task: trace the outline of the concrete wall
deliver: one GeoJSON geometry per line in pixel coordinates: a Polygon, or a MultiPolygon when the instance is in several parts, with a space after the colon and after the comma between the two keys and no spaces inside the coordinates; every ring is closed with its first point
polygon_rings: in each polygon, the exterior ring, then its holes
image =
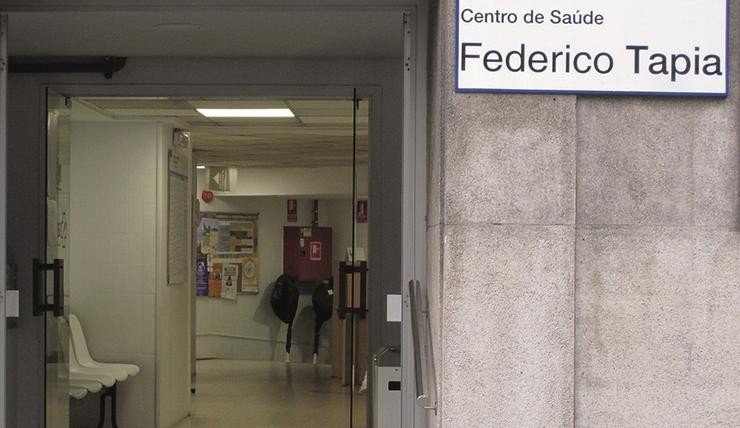
{"type": "MultiPolygon", "coordinates": [[[[740,418],[739,326],[740,322],[740,243],[738,205],[738,57],[732,57],[732,94],[726,99],[454,94],[455,1],[443,0],[435,3],[432,14],[430,128],[430,285],[440,392],[439,426],[734,426],[740,418]]],[[[733,45],[737,45],[740,2],[732,1],[733,45]]]]}
{"type": "MultiPolygon", "coordinates": [[[[73,121],[71,139],[71,208],[69,220],[70,252],[67,264],[70,277],[68,288],[71,299],[70,311],[78,316],[85,332],[88,346],[94,358],[100,361],[137,364],[142,370],[137,376],[122,383],[118,389],[120,423],[126,426],[155,427],[155,363],[156,223],[157,191],[156,187],[158,128],[156,124],[79,123],[73,121]]],[[[97,396],[91,396],[82,403],[72,401],[73,409],[71,425],[77,427],[95,426],[98,418],[97,396]]]]}

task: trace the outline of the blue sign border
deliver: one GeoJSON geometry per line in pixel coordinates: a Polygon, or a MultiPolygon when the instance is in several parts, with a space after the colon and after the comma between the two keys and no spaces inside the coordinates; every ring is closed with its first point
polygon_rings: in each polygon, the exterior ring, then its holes
{"type": "Polygon", "coordinates": [[[541,90],[521,89],[459,88],[459,74],[460,70],[459,65],[460,55],[459,50],[460,44],[459,40],[460,24],[460,0],[456,0],[455,19],[456,24],[455,35],[455,93],[487,93],[510,94],[547,94],[570,95],[614,95],[657,96],[684,97],[728,97],[731,85],[730,78],[731,67],[730,48],[731,44],[730,23],[731,19],[730,8],[730,4],[731,0],[726,0],[726,35],[725,72],[726,80],[724,93],[676,92],[648,91],[610,91],[588,90],[541,90]]]}

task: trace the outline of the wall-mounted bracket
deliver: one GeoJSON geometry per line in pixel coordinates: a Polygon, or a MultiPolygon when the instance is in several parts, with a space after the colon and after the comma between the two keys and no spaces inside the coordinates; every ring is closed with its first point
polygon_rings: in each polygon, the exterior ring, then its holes
{"type": "Polygon", "coordinates": [[[125,66],[127,61],[126,57],[107,56],[103,57],[43,57],[20,56],[9,58],[9,73],[102,73],[106,79],[111,79],[115,73],[121,71],[125,66]]]}

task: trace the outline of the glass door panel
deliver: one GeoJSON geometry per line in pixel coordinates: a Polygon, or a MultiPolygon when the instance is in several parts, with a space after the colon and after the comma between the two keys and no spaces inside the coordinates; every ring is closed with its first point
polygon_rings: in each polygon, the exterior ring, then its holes
{"type": "Polygon", "coordinates": [[[70,143],[70,112],[69,99],[51,91],[47,91],[47,130],[46,139],[47,169],[46,194],[46,260],[34,260],[34,313],[46,319],[45,360],[46,385],[45,389],[46,409],[46,428],[67,428],[69,424],[69,327],[65,314],[69,296],[65,294],[65,263],[68,258],[69,187],[70,143]]]}
{"type": "Polygon", "coordinates": [[[354,428],[363,428],[367,426],[367,412],[370,393],[367,387],[371,383],[367,377],[372,373],[369,366],[367,303],[367,289],[369,274],[367,255],[368,251],[367,244],[367,220],[368,212],[366,179],[368,162],[367,155],[367,101],[359,99],[356,89],[353,94],[352,110],[352,178],[351,219],[352,230],[351,249],[347,262],[349,287],[347,293],[349,326],[351,347],[350,352],[351,377],[350,394],[350,426],[354,428]]]}

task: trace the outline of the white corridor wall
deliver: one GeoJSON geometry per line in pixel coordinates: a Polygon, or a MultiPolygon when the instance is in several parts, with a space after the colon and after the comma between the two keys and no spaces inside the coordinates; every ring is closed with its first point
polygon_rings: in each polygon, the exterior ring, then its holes
{"type": "MultiPolygon", "coordinates": [[[[72,122],[71,181],[70,254],[68,266],[70,277],[71,312],[78,316],[84,328],[89,348],[94,358],[101,361],[134,363],[142,368],[138,375],[120,384],[118,391],[118,414],[120,426],[155,427],[155,364],[156,229],[155,225],[157,201],[156,181],[158,125],[149,123],[86,123],[72,122]]],[[[91,395],[78,420],[73,420],[71,425],[80,428],[94,426],[97,419],[97,396],[91,395]]]]}
{"type": "MultiPolygon", "coordinates": [[[[121,383],[118,390],[118,420],[120,426],[143,428],[172,426],[190,413],[190,344],[189,333],[190,283],[167,286],[167,152],[173,129],[157,123],[75,122],[73,117],[71,141],[71,179],[70,254],[69,260],[71,311],[80,318],[93,357],[99,361],[132,363],[141,366],[140,374],[121,383]]],[[[91,395],[79,403],[73,402],[73,428],[95,427],[98,415],[97,395],[91,395]]]]}

